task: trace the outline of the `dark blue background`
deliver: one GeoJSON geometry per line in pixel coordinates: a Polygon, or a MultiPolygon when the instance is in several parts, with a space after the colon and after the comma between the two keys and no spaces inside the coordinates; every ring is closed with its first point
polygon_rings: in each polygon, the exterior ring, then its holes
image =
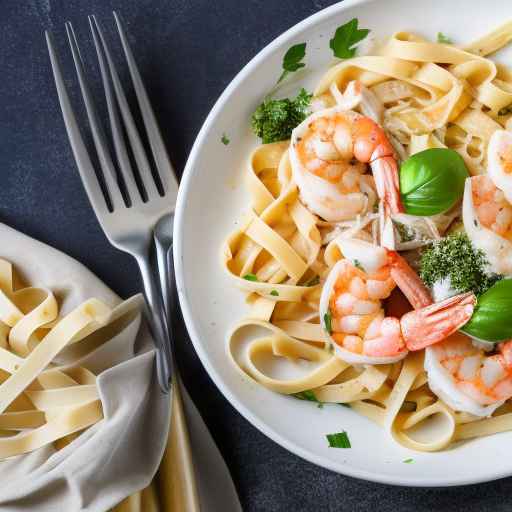
{"type": "MultiPolygon", "coordinates": [[[[295,23],[333,2],[326,0],[128,0],[0,0],[0,220],[69,254],[85,264],[124,298],[141,290],[135,262],[108,244],[93,215],[80,182],[68,143],[55,91],[43,34],[44,29],[52,29],[65,63],[65,74],[76,89],[63,25],[68,19],[73,23],[87,63],[96,68],[87,20],[87,14],[96,13],[110,34],[114,34],[111,12],[114,8],[122,13],[136,47],[135,53],[163,130],[176,169],[181,172],[197,132],[217,97],[243,65],[270,41],[295,23]]],[[[248,511],[314,511],[341,510],[428,511],[432,510],[495,511],[512,509],[512,479],[471,487],[432,490],[400,488],[368,483],[335,474],[304,461],[269,440],[238,414],[217,390],[205,372],[189,343],[183,348],[180,355],[187,385],[231,469],[244,509],[248,511]]],[[[478,453],[474,453],[471,464],[478,464],[478,453]]],[[[502,456],[509,456],[510,450],[505,445],[502,456]]]]}

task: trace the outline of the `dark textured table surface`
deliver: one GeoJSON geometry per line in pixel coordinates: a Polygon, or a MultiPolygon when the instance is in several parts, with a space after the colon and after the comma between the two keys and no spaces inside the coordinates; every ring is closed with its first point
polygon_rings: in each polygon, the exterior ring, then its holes
{"type": "MultiPolygon", "coordinates": [[[[218,96],[242,66],[264,46],[290,26],[333,2],[320,0],[0,0],[0,220],[67,253],[85,264],[118,293],[126,297],[140,290],[135,262],[109,245],[93,215],[81,186],[66,136],[57,100],[43,36],[44,29],[52,29],[65,61],[66,76],[73,77],[64,31],[64,21],[73,21],[87,63],[95,66],[86,15],[96,13],[113,34],[111,10],[121,11],[137,46],[136,56],[156,109],[176,169],[181,171],[200,126],[218,96]]],[[[190,344],[180,353],[187,385],[231,469],[244,509],[248,511],[323,511],[331,510],[428,511],[432,510],[495,511],[512,509],[512,479],[462,488],[438,489],[409,489],[369,483],[338,475],[313,465],[288,452],[264,436],[237,413],[213,385],[190,344]]],[[[476,452],[472,464],[479,464],[476,452]]]]}

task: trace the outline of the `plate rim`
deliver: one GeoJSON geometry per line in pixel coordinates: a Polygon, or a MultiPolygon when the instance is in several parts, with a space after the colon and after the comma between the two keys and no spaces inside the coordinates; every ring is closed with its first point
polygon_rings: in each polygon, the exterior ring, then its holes
{"type": "Polygon", "coordinates": [[[199,333],[195,326],[189,302],[186,294],[183,267],[183,254],[182,250],[185,228],[182,218],[185,214],[186,202],[194,167],[204,141],[219,112],[225,105],[231,94],[254,68],[283,43],[314,24],[319,23],[354,6],[373,2],[377,0],[344,0],[323,9],[305,18],[282,33],[260,50],[235,76],[221,94],[208,114],[197,135],[184,168],[178,192],[173,233],[173,254],[178,295],[184,321],[195,350],[206,371],[216,386],[235,409],[257,429],[273,441],[292,453],[316,465],[330,470],[336,473],[372,482],[397,486],[418,487],[448,487],[477,484],[512,476],[512,470],[489,472],[487,476],[478,478],[453,477],[440,479],[428,477],[406,477],[359,469],[348,465],[343,467],[328,459],[318,455],[302,446],[283,437],[235,397],[220,375],[211,363],[208,356],[202,347],[199,333]]]}

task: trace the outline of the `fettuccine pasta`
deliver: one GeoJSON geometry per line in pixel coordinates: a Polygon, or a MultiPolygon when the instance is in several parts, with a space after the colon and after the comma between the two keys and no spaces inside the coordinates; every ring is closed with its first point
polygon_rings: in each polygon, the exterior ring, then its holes
{"type": "MultiPolygon", "coordinates": [[[[487,173],[489,143],[494,133],[509,126],[512,112],[507,109],[512,102],[512,73],[487,56],[512,40],[512,21],[467,46],[435,43],[408,32],[397,32],[373,54],[340,61],[324,74],[313,93],[316,112],[292,132],[292,140],[263,144],[254,150],[248,160],[246,182],[251,198],[251,207],[238,224],[238,229],[229,236],[222,250],[223,265],[238,287],[244,291],[251,308],[248,318],[237,321],[228,336],[228,356],[236,369],[272,391],[288,395],[311,391],[318,401],[345,404],[385,429],[396,442],[413,450],[432,451],[445,449],[453,442],[512,429],[512,414],[509,403],[504,401],[489,414],[479,415],[454,409],[432,390],[424,364],[425,352],[412,350],[385,364],[357,363],[340,355],[336,334],[328,332],[334,319],[322,309],[321,301],[333,270],[350,255],[347,239],[383,246],[383,235],[379,231],[387,206],[370,179],[360,180],[361,190],[354,189],[350,199],[333,197],[321,203],[310,194],[326,158],[312,163],[309,169],[314,176],[300,176],[295,169],[313,145],[317,154],[333,152],[326,142],[308,142],[308,131],[327,122],[329,116],[337,122],[347,117],[346,110],[357,110],[381,126],[393,147],[395,156],[400,162],[428,148],[449,148],[458,153],[473,177],[487,173]],[[350,89],[355,83],[371,96],[373,109],[365,110],[364,101],[346,108],[350,89]],[[328,219],[333,204],[353,209],[351,214],[328,219]],[[330,325],[323,324],[327,314],[330,325]],[[371,189],[365,192],[363,182],[371,189]]],[[[461,215],[460,201],[454,208],[439,215],[415,218],[392,210],[393,220],[399,219],[425,234],[428,240],[440,239],[461,215]]],[[[397,294],[393,292],[386,302],[386,310],[399,308],[397,294]]],[[[401,240],[396,249],[417,249],[421,244],[401,240]]],[[[359,175],[365,172],[353,158],[350,164],[359,175]]],[[[325,172],[336,173],[338,168],[331,166],[325,172]]],[[[350,119],[361,120],[360,114],[355,114],[350,119]]],[[[348,340],[346,330],[339,339],[348,340]]],[[[351,267],[354,276],[360,271],[351,267]]]]}
{"type": "Polygon", "coordinates": [[[54,362],[61,352],[71,345],[78,344],[90,335],[126,315],[137,311],[140,301],[135,297],[124,302],[112,309],[97,299],[89,299],[65,315],[60,317],[58,301],[50,289],[27,287],[15,290],[12,264],[0,259],[0,460],[30,452],[52,443],[57,450],[70,442],[82,431],[100,421],[104,416],[94,373],[86,368],[72,365],[60,366],[54,362]]]}

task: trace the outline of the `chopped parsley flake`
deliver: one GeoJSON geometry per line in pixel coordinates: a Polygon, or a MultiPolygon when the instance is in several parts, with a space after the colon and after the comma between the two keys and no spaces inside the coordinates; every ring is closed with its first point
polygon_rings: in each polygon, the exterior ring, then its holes
{"type": "Polygon", "coordinates": [[[486,268],[488,264],[483,251],[474,248],[466,233],[457,233],[432,243],[422,255],[420,265],[420,276],[427,286],[432,287],[438,281],[449,278],[451,287],[461,293],[471,291],[478,295],[482,294],[502,277],[495,274],[489,274],[486,268]]]}
{"type": "Polygon", "coordinates": [[[323,317],[324,322],[324,326],[326,331],[329,333],[327,334],[332,334],[332,316],[330,311],[328,311],[328,312],[324,314],[324,319],[323,317]]]}
{"type": "Polygon", "coordinates": [[[408,464],[410,464],[414,462],[414,459],[410,458],[404,460],[401,462],[408,464]]]}
{"type": "Polygon", "coordinates": [[[359,42],[366,38],[370,31],[367,29],[358,29],[358,19],[354,18],[343,25],[339,26],[336,30],[333,38],[329,40],[329,45],[333,52],[335,57],[346,59],[354,57],[356,50],[355,45],[359,42]]]}
{"type": "Polygon", "coordinates": [[[406,225],[398,221],[393,221],[393,224],[397,231],[399,236],[402,243],[411,241],[415,239],[415,234],[413,229],[406,225]]]}
{"type": "Polygon", "coordinates": [[[318,408],[323,408],[323,403],[317,399],[313,391],[311,390],[307,390],[297,393],[296,392],[293,396],[301,400],[316,402],[318,408]]]}
{"type": "Polygon", "coordinates": [[[329,447],[334,448],[351,448],[351,444],[347,433],[344,431],[339,433],[327,434],[326,437],[329,444],[329,447]]]}
{"type": "Polygon", "coordinates": [[[363,271],[364,271],[364,269],[361,263],[358,259],[355,259],[354,262],[354,266],[359,269],[363,271]]]}
{"type": "Polygon", "coordinates": [[[258,280],[257,276],[256,275],[252,273],[249,273],[245,275],[244,274],[243,279],[250,281],[257,282],[258,280]]]}
{"type": "Polygon", "coordinates": [[[442,32],[438,32],[437,35],[437,42],[443,44],[453,44],[453,43],[452,39],[443,34],[442,32]]]}
{"type": "Polygon", "coordinates": [[[228,145],[230,142],[230,140],[224,132],[221,138],[221,142],[225,145],[228,145]]]}
{"type": "Polygon", "coordinates": [[[308,114],[308,109],[312,96],[302,87],[296,98],[292,99],[287,98],[278,100],[267,98],[261,103],[255,111],[252,116],[251,122],[254,133],[261,138],[264,144],[286,140],[290,138],[292,130],[304,120],[308,114]]]}
{"type": "Polygon", "coordinates": [[[277,290],[273,289],[270,293],[270,295],[275,296],[279,296],[279,294],[277,290]]]}

